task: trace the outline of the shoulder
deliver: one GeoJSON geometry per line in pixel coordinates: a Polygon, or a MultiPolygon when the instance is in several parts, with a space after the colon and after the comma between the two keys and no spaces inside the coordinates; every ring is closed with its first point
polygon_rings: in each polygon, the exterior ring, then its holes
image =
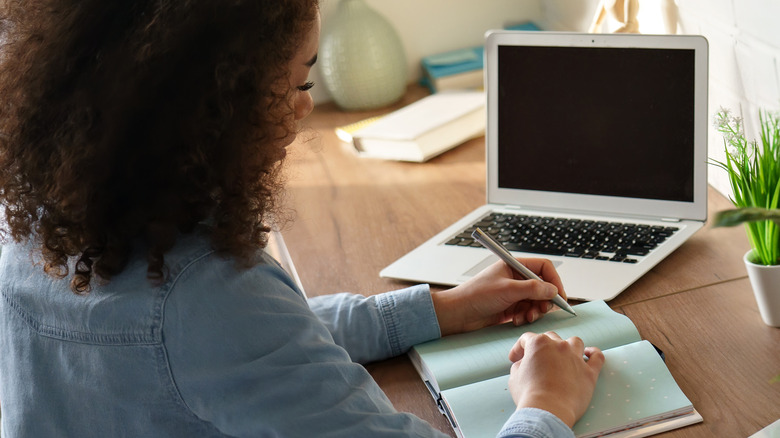
{"type": "Polygon", "coordinates": [[[304,336],[308,333],[324,333],[321,323],[311,310],[303,294],[289,275],[268,254],[261,254],[259,263],[249,268],[243,268],[230,258],[225,258],[197,242],[183,242],[182,247],[170,261],[170,273],[163,310],[163,330],[166,346],[174,356],[192,359],[219,356],[227,362],[240,358],[230,356],[245,354],[263,355],[294,339],[297,335],[304,336]]]}
{"type": "Polygon", "coordinates": [[[167,291],[166,308],[176,307],[190,311],[207,310],[211,313],[221,310],[225,312],[236,311],[247,312],[250,308],[260,305],[268,309],[295,307],[309,309],[303,294],[293,280],[271,256],[262,251],[258,253],[258,263],[250,267],[243,267],[232,258],[221,256],[212,250],[204,238],[188,237],[182,241],[175,253],[165,257],[169,271],[168,280],[164,287],[167,291]]]}

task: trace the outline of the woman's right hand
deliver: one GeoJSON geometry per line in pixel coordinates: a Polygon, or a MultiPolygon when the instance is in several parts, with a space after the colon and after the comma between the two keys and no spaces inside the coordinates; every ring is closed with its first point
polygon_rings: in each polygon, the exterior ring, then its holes
{"type": "Polygon", "coordinates": [[[510,375],[509,388],[518,409],[528,407],[543,409],[555,415],[570,427],[584,414],[589,404],[601,369],[605,359],[603,353],[596,347],[585,347],[581,338],[575,337],[563,340],[554,332],[538,334],[528,332],[523,334],[510,351],[509,358],[513,363],[510,375]]]}

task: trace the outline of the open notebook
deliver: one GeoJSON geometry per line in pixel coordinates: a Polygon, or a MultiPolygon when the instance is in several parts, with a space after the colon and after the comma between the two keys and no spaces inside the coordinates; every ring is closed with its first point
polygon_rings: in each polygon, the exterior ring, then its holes
{"type": "Polygon", "coordinates": [[[497,259],[467,237],[476,224],[496,237],[517,256],[543,256],[551,259],[556,265],[570,299],[609,300],[616,296],[699,230],[707,217],[707,110],[708,46],[704,37],[687,35],[640,35],[494,31],[487,35],[485,50],[487,114],[486,136],[487,204],[469,214],[381,271],[380,276],[452,286],[463,282],[497,259]]]}
{"type": "Polygon", "coordinates": [[[613,311],[601,300],[574,306],[578,316],[574,317],[560,310],[550,313],[533,324],[517,327],[508,324],[443,338],[415,346],[408,355],[458,436],[468,438],[495,437],[515,409],[507,384],[511,364],[507,354],[519,336],[526,331],[540,333],[552,330],[565,339],[572,336],[580,336],[586,344],[602,348],[606,358],[589,409],[573,428],[578,437],[605,436],[620,437],[627,436],[636,437],[649,435],[703,421],[675,381],[655,347],[647,341],[641,340],[637,329],[627,317],[613,311]]]}

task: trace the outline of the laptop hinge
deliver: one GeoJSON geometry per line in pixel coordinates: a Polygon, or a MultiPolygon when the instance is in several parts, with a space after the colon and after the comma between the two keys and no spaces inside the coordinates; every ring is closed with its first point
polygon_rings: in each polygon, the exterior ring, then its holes
{"type": "MultiPolygon", "coordinates": [[[[649,220],[654,220],[663,222],[678,223],[682,222],[682,220],[678,218],[660,218],[646,217],[642,216],[642,218],[649,220]]],[[[502,205],[501,208],[510,211],[516,210],[522,212],[529,208],[534,209],[531,207],[525,207],[517,205],[502,205]]],[[[580,212],[560,211],[559,214],[590,214],[587,212],[580,212]]],[[[638,218],[638,216],[627,216],[628,219],[634,218],[638,218]]]]}

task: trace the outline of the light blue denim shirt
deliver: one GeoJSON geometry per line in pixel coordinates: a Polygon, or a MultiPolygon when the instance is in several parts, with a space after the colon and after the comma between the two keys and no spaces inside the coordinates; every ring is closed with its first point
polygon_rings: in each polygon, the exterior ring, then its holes
{"type": "MultiPolygon", "coordinates": [[[[425,437],[444,435],[413,415],[396,411],[362,364],[405,353],[414,344],[439,337],[440,333],[428,288],[424,285],[368,297],[345,293],[306,299],[287,274],[269,256],[252,269],[238,270],[233,261],[214,254],[205,238],[194,235],[182,239],[166,258],[169,273],[167,282],[156,287],[147,282],[145,257],[134,257],[124,271],[107,284],[94,286],[89,296],[77,296],[70,292],[67,280],[58,280],[45,275],[27,247],[14,244],[4,247],[0,259],[0,397],[3,438],[78,437],[425,437]]],[[[570,429],[548,412],[526,409],[515,412],[500,435],[508,437],[545,437],[572,436],[570,429]]]]}

